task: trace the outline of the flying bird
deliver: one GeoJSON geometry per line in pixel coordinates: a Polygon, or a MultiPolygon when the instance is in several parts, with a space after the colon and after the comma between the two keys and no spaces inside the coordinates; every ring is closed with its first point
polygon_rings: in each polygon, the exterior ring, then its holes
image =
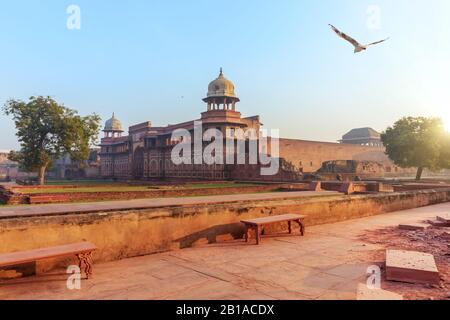
{"type": "Polygon", "coordinates": [[[368,47],[374,45],[381,43],[389,39],[390,38],[387,38],[383,40],[378,41],[365,45],[360,44],[359,42],[342,32],[337,29],[337,28],[330,24],[329,25],[332,29],[338,36],[351,43],[355,48],[354,53],[358,53],[367,50],[368,47]]]}

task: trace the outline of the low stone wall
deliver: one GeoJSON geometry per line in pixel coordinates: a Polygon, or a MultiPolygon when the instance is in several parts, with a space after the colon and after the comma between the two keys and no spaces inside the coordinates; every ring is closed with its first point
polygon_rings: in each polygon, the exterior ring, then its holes
{"type": "Polygon", "coordinates": [[[45,204],[52,203],[98,201],[119,200],[128,200],[150,198],[173,197],[205,196],[212,195],[235,194],[248,193],[269,192],[276,191],[282,188],[291,186],[288,184],[264,184],[266,185],[243,186],[230,187],[206,188],[167,189],[154,189],[147,191],[132,191],[86,192],[79,192],[37,193],[29,194],[13,193],[12,191],[4,192],[0,192],[0,202],[7,204],[45,204]]]}
{"type": "MultiPolygon", "coordinates": [[[[48,193],[29,195],[30,203],[43,203],[43,199],[39,202],[32,200],[35,198],[46,196],[57,202],[59,197],[59,202],[101,201],[114,200],[129,200],[147,198],[176,197],[202,196],[209,195],[235,194],[248,193],[269,192],[277,190],[283,185],[260,185],[240,187],[212,188],[173,189],[142,191],[107,192],[71,192],[54,194],[48,193]]],[[[46,203],[50,203],[53,201],[46,201],[46,203]]]]}
{"type": "Polygon", "coordinates": [[[366,193],[395,192],[392,186],[388,185],[378,182],[369,182],[371,181],[363,182],[357,182],[335,181],[314,181],[310,183],[309,188],[311,190],[317,191],[321,190],[334,191],[341,192],[346,194],[361,193],[359,194],[366,193]]]}
{"type": "Polygon", "coordinates": [[[449,188],[449,185],[447,184],[442,185],[438,184],[430,184],[419,183],[415,184],[411,184],[397,185],[393,185],[393,188],[395,192],[401,192],[419,190],[439,189],[444,189],[449,188]]]}
{"type": "Polygon", "coordinates": [[[16,193],[10,188],[0,185],[0,204],[6,204],[10,205],[25,204],[27,203],[27,199],[21,194],[16,193]]]}
{"type": "MultiPolygon", "coordinates": [[[[318,197],[236,202],[156,208],[134,211],[125,211],[61,215],[38,217],[0,219],[0,253],[4,253],[84,241],[90,241],[96,244],[99,250],[95,253],[95,262],[102,262],[188,247],[200,242],[212,243],[226,239],[243,237],[243,228],[239,220],[288,213],[299,213],[307,215],[306,226],[329,223],[446,202],[450,202],[450,189],[443,189],[398,193],[348,196],[340,195],[318,197]]],[[[40,265],[41,270],[46,270],[55,266],[59,261],[52,261],[40,265]]],[[[268,232],[285,230],[286,226],[278,226],[268,232]]],[[[65,259],[64,264],[69,263],[65,259]]]]}

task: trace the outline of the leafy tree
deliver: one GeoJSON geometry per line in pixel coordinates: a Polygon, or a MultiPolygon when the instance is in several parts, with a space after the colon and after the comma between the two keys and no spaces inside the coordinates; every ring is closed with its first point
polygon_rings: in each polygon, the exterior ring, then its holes
{"type": "Polygon", "coordinates": [[[100,117],[95,114],[84,117],[79,116],[76,111],[59,104],[50,97],[38,96],[40,97],[31,97],[27,103],[19,100],[10,100],[5,103],[3,110],[6,115],[11,115],[15,123],[18,138],[21,146],[21,151],[10,153],[10,159],[18,162],[21,167],[27,171],[32,172],[38,172],[39,176],[39,184],[44,184],[46,170],[51,164],[53,158],[58,158],[67,153],[74,161],[83,161],[88,158],[90,151],[90,146],[96,143],[99,134],[100,126],[100,117]]]}
{"type": "Polygon", "coordinates": [[[386,153],[395,164],[403,168],[414,167],[418,167],[417,171],[416,180],[420,180],[424,169],[427,168],[433,170],[437,170],[450,167],[450,135],[444,131],[442,120],[438,118],[412,117],[405,117],[396,122],[393,126],[388,128],[381,136],[382,141],[386,149],[386,153]]]}

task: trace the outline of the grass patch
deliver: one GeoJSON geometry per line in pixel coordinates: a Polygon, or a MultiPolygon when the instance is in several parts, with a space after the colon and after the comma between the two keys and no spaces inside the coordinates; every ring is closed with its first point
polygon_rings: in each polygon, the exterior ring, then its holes
{"type": "Polygon", "coordinates": [[[191,183],[193,184],[188,184],[180,185],[179,188],[182,189],[195,189],[220,188],[224,188],[243,187],[258,186],[257,184],[243,183],[209,183],[211,184],[205,183],[191,183]]]}
{"type": "Polygon", "coordinates": [[[88,193],[111,192],[142,192],[147,191],[170,190],[197,189],[225,188],[241,187],[245,188],[246,187],[255,186],[255,184],[224,183],[200,184],[195,184],[191,184],[172,186],[163,186],[159,185],[155,186],[149,185],[132,186],[128,185],[100,185],[82,186],[71,188],[47,188],[43,189],[37,188],[26,188],[20,189],[20,192],[26,194],[42,194],[75,193],[88,193]]]}
{"type": "Polygon", "coordinates": [[[113,180],[46,180],[46,185],[53,185],[58,186],[63,185],[61,186],[68,185],[104,185],[109,184],[107,185],[114,184],[120,184],[120,183],[113,180]]]}

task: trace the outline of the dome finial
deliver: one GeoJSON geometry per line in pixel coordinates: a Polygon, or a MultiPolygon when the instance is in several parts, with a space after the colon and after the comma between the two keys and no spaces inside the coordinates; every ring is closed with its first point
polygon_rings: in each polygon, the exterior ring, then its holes
{"type": "Polygon", "coordinates": [[[209,102],[217,104],[217,101],[223,101],[223,98],[227,98],[228,102],[232,100],[239,102],[239,100],[235,93],[235,89],[234,84],[223,75],[223,69],[221,66],[219,75],[216,79],[209,83],[207,97],[203,100],[209,100],[214,98],[218,98],[216,102],[211,101],[209,102]]]}
{"type": "Polygon", "coordinates": [[[111,131],[122,132],[122,128],[121,123],[116,117],[115,119],[115,112],[113,112],[112,115],[112,117],[105,122],[105,126],[104,131],[111,131]]]}

